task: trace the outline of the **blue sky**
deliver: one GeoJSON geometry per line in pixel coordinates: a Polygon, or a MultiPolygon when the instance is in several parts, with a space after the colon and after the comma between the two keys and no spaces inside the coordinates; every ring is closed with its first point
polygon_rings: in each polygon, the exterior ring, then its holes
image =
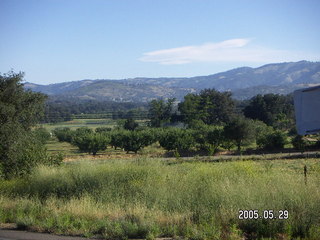
{"type": "Polygon", "coordinates": [[[139,77],[183,77],[207,75],[243,66],[257,67],[267,63],[305,60],[320,61],[320,1],[315,0],[149,0],[0,0],[0,72],[5,73],[12,69],[25,72],[25,81],[42,84],[88,79],[117,79],[139,77]]]}

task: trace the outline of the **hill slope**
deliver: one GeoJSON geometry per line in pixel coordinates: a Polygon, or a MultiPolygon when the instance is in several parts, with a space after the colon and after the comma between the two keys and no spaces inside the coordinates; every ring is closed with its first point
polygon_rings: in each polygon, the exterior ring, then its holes
{"type": "Polygon", "coordinates": [[[205,88],[214,88],[220,91],[232,91],[236,99],[244,99],[249,98],[259,93],[279,93],[286,94],[291,92],[296,89],[307,86],[320,84],[320,62],[316,62],[300,61],[301,62],[279,63],[265,65],[257,68],[243,67],[211,75],[186,78],[140,78],[117,80],[85,80],[46,85],[38,85],[30,83],[25,84],[26,88],[45,93],[49,95],[57,95],[61,97],[65,96],[83,99],[109,100],[118,101],[134,101],[145,102],[158,97],[164,98],[175,97],[180,100],[188,93],[195,92],[205,88]]]}

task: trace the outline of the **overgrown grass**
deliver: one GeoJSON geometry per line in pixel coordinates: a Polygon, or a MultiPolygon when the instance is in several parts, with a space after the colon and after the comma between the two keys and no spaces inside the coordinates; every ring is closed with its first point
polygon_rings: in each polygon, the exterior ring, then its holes
{"type": "Polygon", "coordinates": [[[89,236],[98,235],[108,239],[171,237],[181,237],[189,239],[228,239],[257,238],[288,239],[293,238],[320,239],[320,160],[315,160],[308,174],[307,185],[301,170],[297,171],[293,168],[286,168],[282,165],[273,165],[268,161],[244,161],[217,163],[205,163],[199,162],[168,165],[164,162],[148,159],[137,159],[130,161],[112,161],[101,163],[91,163],[83,162],[66,164],[59,168],[40,167],[27,179],[18,179],[0,182],[0,222],[16,222],[19,227],[64,234],[89,236]],[[240,209],[245,210],[258,209],[261,214],[263,210],[289,210],[289,220],[266,220],[262,219],[252,220],[238,220],[240,209]]]}

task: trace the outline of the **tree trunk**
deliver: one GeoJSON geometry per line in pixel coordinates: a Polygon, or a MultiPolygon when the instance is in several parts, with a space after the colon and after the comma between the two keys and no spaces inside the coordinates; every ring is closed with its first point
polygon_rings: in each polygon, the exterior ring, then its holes
{"type": "Polygon", "coordinates": [[[238,142],[237,147],[238,152],[240,153],[241,151],[241,142],[238,142]]]}

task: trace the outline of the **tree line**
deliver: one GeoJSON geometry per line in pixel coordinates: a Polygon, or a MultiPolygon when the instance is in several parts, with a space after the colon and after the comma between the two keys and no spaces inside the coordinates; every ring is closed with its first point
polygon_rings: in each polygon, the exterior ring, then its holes
{"type": "Polygon", "coordinates": [[[275,94],[258,95],[249,100],[239,101],[232,99],[231,92],[219,92],[212,89],[205,89],[196,94],[187,94],[184,98],[178,105],[175,99],[166,99],[154,100],[149,103],[121,103],[106,101],[80,100],[78,99],[59,99],[51,97],[45,102],[44,115],[40,121],[50,123],[66,121],[70,120],[75,117],[90,117],[120,119],[151,119],[151,126],[158,127],[171,123],[178,122],[182,122],[188,125],[195,121],[201,121],[207,124],[222,124],[227,122],[235,115],[243,115],[248,118],[261,120],[268,125],[283,128],[287,128],[294,125],[293,106],[292,94],[287,96],[275,94]]]}
{"type": "Polygon", "coordinates": [[[99,118],[125,119],[130,118],[138,119],[142,119],[146,118],[147,107],[147,103],[120,102],[104,101],[82,100],[73,98],[71,99],[66,98],[58,99],[55,97],[49,97],[45,103],[44,111],[44,115],[41,119],[41,123],[54,123],[59,122],[68,121],[73,119],[75,115],[87,117],[88,114],[92,119],[95,115],[99,118]]]}
{"type": "Polygon", "coordinates": [[[242,117],[255,120],[259,120],[272,127],[283,130],[288,130],[294,128],[294,114],[293,99],[291,95],[286,96],[282,95],[274,94],[258,95],[247,101],[236,101],[232,99],[230,92],[220,92],[213,89],[205,89],[196,94],[189,94],[185,96],[183,101],[181,102],[174,108],[175,99],[161,100],[154,100],[149,103],[149,117],[151,120],[151,126],[156,127],[164,126],[176,122],[181,122],[188,126],[192,126],[200,123],[210,125],[224,126],[234,120],[235,118],[242,117]]]}
{"type": "Polygon", "coordinates": [[[80,151],[95,155],[100,151],[105,150],[108,146],[117,149],[122,149],[128,153],[129,151],[136,153],[140,150],[154,143],[158,142],[165,150],[174,152],[174,154],[183,155],[198,152],[208,155],[216,153],[219,148],[229,150],[234,147],[240,152],[244,146],[256,142],[257,148],[268,150],[282,150],[287,142],[287,135],[282,131],[273,128],[258,120],[248,120],[243,117],[239,117],[232,120],[224,126],[211,125],[200,123],[187,128],[169,127],[149,128],[151,127],[140,127],[133,119],[128,119],[123,128],[116,128],[114,129],[103,127],[93,130],[85,127],[72,130],[69,128],[57,128],[53,131],[58,140],[62,142],[68,142],[78,147],[80,151]]]}
{"type": "MultiPolygon", "coordinates": [[[[115,129],[106,127],[93,130],[82,128],[73,131],[69,129],[57,129],[53,132],[59,140],[69,142],[78,147],[80,151],[87,152],[95,155],[99,151],[105,150],[108,146],[123,149],[127,152],[131,151],[136,153],[145,147],[157,142],[168,151],[173,151],[176,155],[181,155],[187,152],[204,151],[208,154],[213,154],[220,148],[229,150],[235,147],[240,152],[245,145],[255,142],[258,148],[271,150],[276,149],[282,149],[287,142],[287,135],[292,135],[292,144],[301,151],[320,146],[319,141],[311,143],[301,136],[295,134],[292,97],[272,94],[258,95],[253,98],[239,110],[239,106],[244,103],[235,102],[231,97],[231,92],[219,92],[213,89],[205,89],[199,93],[186,95],[183,101],[176,105],[175,99],[162,100],[162,99],[150,101],[148,111],[149,127],[142,127],[131,117],[124,122],[123,126],[115,129]]],[[[24,74],[11,72],[0,76],[0,177],[8,178],[22,176],[31,172],[33,168],[39,164],[60,164],[62,160],[62,155],[48,155],[44,144],[51,135],[44,129],[34,127],[44,116],[46,95],[25,90],[22,82],[24,74]]]]}

